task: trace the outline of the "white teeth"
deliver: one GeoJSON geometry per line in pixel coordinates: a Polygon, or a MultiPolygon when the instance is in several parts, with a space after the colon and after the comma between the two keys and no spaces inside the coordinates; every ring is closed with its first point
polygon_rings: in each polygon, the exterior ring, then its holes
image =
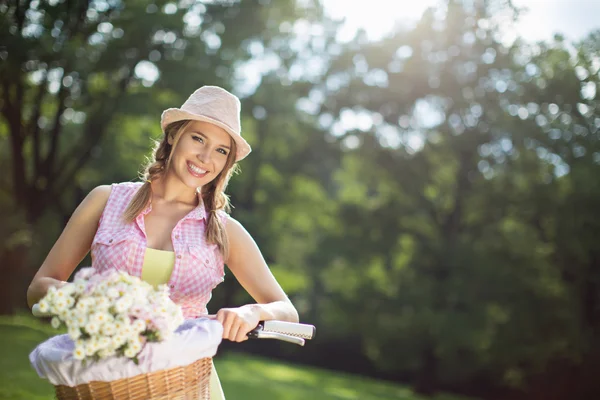
{"type": "Polygon", "coordinates": [[[188,165],[192,171],[198,174],[203,174],[208,171],[199,168],[192,164],[188,164],[188,165]]]}

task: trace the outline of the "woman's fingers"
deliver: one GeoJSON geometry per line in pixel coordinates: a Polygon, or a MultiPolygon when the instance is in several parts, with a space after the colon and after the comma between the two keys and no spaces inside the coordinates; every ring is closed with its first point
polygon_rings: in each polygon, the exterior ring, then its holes
{"type": "Polygon", "coordinates": [[[232,313],[227,311],[228,310],[223,310],[222,320],[220,320],[223,325],[223,338],[228,339],[230,339],[230,334],[235,318],[235,314],[232,313]]]}
{"type": "Polygon", "coordinates": [[[235,341],[240,342],[244,341],[249,339],[248,338],[247,333],[251,330],[247,324],[243,323],[242,323],[235,337],[235,341]]]}
{"type": "Polygon", "coordinates": [[[232,341],[239,342],[244,341],[248,339],[247,334],[250,330],[247,324],[240,320],[236,320],[232,326],[230,330],[228,339],[232,341]]]}
{"type": "Polygon", "coordinates": [[[248,339],[247,334],[252,328],[248,322],[233,309],[221,309],[216,313],[216,318],[223,326],[223,339],[227,339],[232,341],[241,342],[248,339]]]}
{"type": "Polygon", "coordinates": [[[239,330],[240,332],[240,326],[239,321],[235,321],[237,322],[234,324],[230,330],[228,339],[232,341],[238,341],[236,340],[239,330]]]}

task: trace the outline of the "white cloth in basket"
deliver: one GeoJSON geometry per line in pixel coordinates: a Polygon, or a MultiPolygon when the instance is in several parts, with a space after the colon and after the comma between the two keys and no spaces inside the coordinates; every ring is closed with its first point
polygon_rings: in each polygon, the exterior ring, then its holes
{"type": "Polygon", "coordinates": [[[186,320],[177,330],[169,341],[148,343],[138,356],[139,361],[138,365],[126,357],[112,357],[95,362],[89,361],[84,365],[81,361],[73,359],[72,355],[74,344],[70,337],[66,334],[55,336],[40,344],[30,353],[29,358],[31,363],[41,378],[47,379],[54,385],[74,386],[95,381],[112,381],[138,375],[176,367],[185,366],[199,359],[215,355],[222,338],[223,328],[220,322],[206,318],[186,320]]]}

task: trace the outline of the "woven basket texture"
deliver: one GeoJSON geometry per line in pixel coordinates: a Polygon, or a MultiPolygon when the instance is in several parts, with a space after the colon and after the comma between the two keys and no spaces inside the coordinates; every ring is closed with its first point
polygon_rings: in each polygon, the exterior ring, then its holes
{"type": "Polygon", "coordinates": [[[186,366],[157,371],[109,382],[101,382],[95,381],[73,387],[61,385],[54,386],[57,400],[197,400],[209,400],[210,376],[212,365],[212,358],[202,358],[186,366]]]}

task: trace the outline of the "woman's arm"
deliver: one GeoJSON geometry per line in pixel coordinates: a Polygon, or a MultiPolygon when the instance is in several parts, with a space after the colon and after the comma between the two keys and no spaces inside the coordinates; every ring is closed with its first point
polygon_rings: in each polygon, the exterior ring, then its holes
{"type": "Polygon", "coordinates": [[[88,252],[96,232],[101,215],[108,200],[111,190],[111,186],[99,186],[90,192],[74,212],[66,226],[33,279],[27,291],[27,301],[30,308],[42,298],[51,286],[61,287],[88,252]]]}
{"type": "Polygon", "coordinates": [[[299,317],[297,311],[271,272],[253,238],[237,220],[229,217],[226,226],[226,230],[230,245],[229,256],[226,263],[229,268],[245,290],[256,300],[257,304],[251,304],[236,308],[227,308],[219,310],[217,317],[224,326],[224,338],[237,341],[247,340],[246,333],[255,328],[259,321],[273,319],[294,322],[299,322],[299,317]]]}

